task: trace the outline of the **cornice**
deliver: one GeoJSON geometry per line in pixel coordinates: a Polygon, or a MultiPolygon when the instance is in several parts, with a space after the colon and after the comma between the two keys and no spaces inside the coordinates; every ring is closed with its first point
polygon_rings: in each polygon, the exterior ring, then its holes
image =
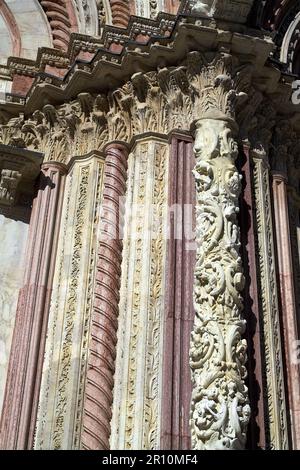
{"type": "MultiPolygon", "coordinates": [[[[131,40],[123,48],[122,52],[117,54],[104,48],[98,48],[91,62],[76,60],[63,79],[40,71],[36,76],[26,98],[24,107],[24,97],[10,96],[9,100],[20,104],[20,111],[28,115],[48,103],[56,105],[73,99],[80,93],[85,91],[105,93],[122,85],[136,72],[145,72],[175,65],[184,61],[188,52],[192,50],[203,50],[216,51],[224,49],[241,58],[242,62],[252,63],[255,67],[257,76],[262,74],[267,88],[272,81],[278,83],[280,74],[274,67],[270,66],[261,71],[273,46],[269,38],[241,34],[237,32],[226,31],[198,24],[196,16],[193,21],[186,22],[182,19],[177,22],[170,37],[151,37],[146,44],[138,44],[131,40]]],[[[0,106],[0,111],[5,109],[5,104],[0,106]]]]}
{"type": "MultiPolygon", "coordinates": [[[[131,16],[126,29],[113,26],[106,26],[100,39],[76,33],[72,34],[67,52],[48,48],[39,49],[36,61],[17,58],[10,58],[6,67],[2,67],[4,72],[14,79],[14,75],[30,76],[33,80],[26,97],[25,113],[30,113],[41,106],[41,102],[57,104],[73,98],[80,92],[85,90],[105,92],[124,83],[134,72],[151,70],[167,65],[172,65],[181,60],[189,50],[217,50],[223,43],[230,47],[232,53],[252,54],[256,64],[264,63],[273,47],[271,38],[256,30],[251,30],[244,25],[194,14],[186,13],[181,9],[178,14],[160,13],[155,20],[131,16]]],[[[11,101],[23,105],[24,96],[7,97],[11,101]]]]}

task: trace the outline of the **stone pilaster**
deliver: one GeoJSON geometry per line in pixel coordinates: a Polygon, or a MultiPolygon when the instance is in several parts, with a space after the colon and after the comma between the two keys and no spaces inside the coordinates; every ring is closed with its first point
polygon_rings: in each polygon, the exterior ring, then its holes
{"type": "Polygon", "coordinates": [[[276,449],[288,449],[288,433],[285,394],[285,386],[283,366],[282,344],[277,280],[276,275],[275,247],[274,242],[269,177],[269,166],[267,154],[263,146],[258,150],[251,150],[251,157],[253,164],[253,179],[256,214],[258,253],[258,260],[260,291],[260,306],[263,329],[264,357],[264,395],[267,405],[266,436],[266,447],[276,449]]]}
{"type": "Polygon", "coordinates": [[[169,191],[168,204],[169,213],[168,218],[169,229],[168,234],[166,260],[165,301],[164,322],[163,359],[163,388],[161,426],[161,449],[177,449],[181,450],[190,449],[191,443],[189,420],[192,384],[188,365],[190,336],[194,319],[193,296],[193,276],[195,260],[194,223],[195,190],[192,170],[195,164],[195,160],[193,152],[193,140],[191,136],[176,132],[172,134],[170,145],[169,191]]]}
{"type": "Polygon", "coordinates": [[[128,164],[128,178],[125,213],[125,224],[119,314],[119,326],[113,411],[111,445],[112,449],[158,449],[160,445],[160,422],[162,395],[162,356],[165,266],[166,248],[166,231],[167,187],[169,152],[167,141],[151,136],[137,140],[129,157],[128,164]]]}
{"type": "Polygon", "coordinates": [[[104,164],[102,157],[93,153],[87,157],[73,160],[67,176],[59,236],[47,332],[47,336],[37,419],[34,449],[79,449],[88,347],[95,272],[95,256],[99,216],[102,197],[103,170],[104,164]]]}
{"type": "Polygon", "coordinates": [[[275,129],[274,143],[272,155],[272,189],[274,213],[274,222],[276,237],[280,291],[280,298],[282,310],[286,364],[289,401],[289,409],[292,434],[292,445],[294,449],[300,449],[300,367],[297,363],[296,357],[297,343],[299,339],[295,293],[291,239],[287,190],[288,175],[287,172],[287,165],[289,158],[290,130],[290,122],[281,121],[275,129]]]}
{"type": "Polygon", "coordinates": [[[1,424],[1,447],[7,449],[22,449],[31,448],[32,444],[35,422],[37,401],[41,377],[41,362],[43,357],[49,306],[49,299],[52,286],[53,273],[52,271],[55,254],[60,218],[60,209],[66,169],[63,164],[55,163],[42,165],[38,192],[33,204],[25,261],[26,267],[24,278],[24,283],[19,295],[11,352],[1,424]]]}

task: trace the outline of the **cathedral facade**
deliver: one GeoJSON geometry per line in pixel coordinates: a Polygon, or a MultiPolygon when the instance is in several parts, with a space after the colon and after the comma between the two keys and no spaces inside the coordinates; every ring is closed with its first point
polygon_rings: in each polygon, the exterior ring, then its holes
{"type": "Polygon", "coordinates": [[[0,408],[0,449],[169,450],[300,449],[300,2],[296,0],[6,0],[0,2],[0,408]]]}

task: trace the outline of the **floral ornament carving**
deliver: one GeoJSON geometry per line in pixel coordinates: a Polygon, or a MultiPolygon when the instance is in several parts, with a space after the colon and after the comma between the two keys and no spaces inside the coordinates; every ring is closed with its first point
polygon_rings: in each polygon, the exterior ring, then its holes
{"type": "MultiPolygon", "coordinates": [[[[250,411],[247,388],[245,384],[246,370],[245,366],[247,345],[242,336],[245,329],[245,321],[242,317],[243,301],[240,293],[244,286],[244,279],[240,254],[240,235],[237,221],[238,201],[241,185],[241,177],[237,171],[234,163],[238,152],[233,133],[236,129],[235,123],[224,114],[218,119],[204,118],[197,121],[195,146],[196,164],[194,171],[197,198],[196,215],[196,229],[197,251],[194,286],[195,321],[191,337],[190,358],[193,385],[190,420],[193,448],[201,450],[208,449],[241,449],[245,447],[247,425],[250,417],[250,411]]],[[[229,98],[221,95],[219,103],[223,101],[226,111],[229,98]]],[[[214,112],[216,101],[212,100],[214,112]]]]}

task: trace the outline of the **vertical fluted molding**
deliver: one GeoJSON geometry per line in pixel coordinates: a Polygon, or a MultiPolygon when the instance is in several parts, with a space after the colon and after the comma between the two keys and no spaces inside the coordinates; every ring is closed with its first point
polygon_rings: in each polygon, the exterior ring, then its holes
{"type": "Polygon", "coordinates": [[[241,206],[240,216],[241,236],[241,249],[243,261],[244,273],[246,281],[243,293],[244,297],[245,318],[247,318],[247,328],[246,332],[248,347],[248,372],[249,394],[251,413],[248,436],[248,448],[255,449],[259,448],[264,449],[266,446],[266,427],[265,418],[267,410],[263,392],[264,385],[263,380],[263,352],[261,339],[263,334],[263,329],[262,320],[260,316],[259,299],[258,266],[256,252],[255,227],[255,200],[253,188],[253,176],[250,153],[250,145],[248,141],[243,141],[243,152],[240,153],[240,165],[243,178],[242,183],[241,206]]]}
{"type": "Polygon", "coordinates": [[[126,193],[127,159],[128,154],[126,147],[120,144],[110,144],[105,148],[106,160],[105,158],[103,200],[100,224],[100,236],[97,260],[93,308],[92,313],[89,352],[85,391],[81,438],[81,445],[82,449],[101,450],[109,449],[111,410],[113,399],[114,378],[118,320],[118,310],[122,252],[122,241],[121,237],[122,223],[122,198],[126,193]]]}
{"type": "Polygon", "coordinates": [[[284,369],[282,337],[279,302],[279,286],[277,281],[275,245],[271,202],[269,164],[268,155],[263,146],[260,150],[252,148],[250,154],[253,166],[253,186],[255,205],[255,219],[256,227],[258,276],[260,289],[259,291],[260,313],[262,321],[263,367],[263,380],[264,386],[262,391],[266,402],[267,412],[265,418],[265,433],[266,445],[268,449],[285,450],[289,448],[289,435],[287,417],[285,373],[284,369]]]}
{"type": "Polygon", "coordinates": [[[161,449],[178,449],[182,450],[191,448],[191,442],[189,422],[189,414],[192,384],[189,370],[186,366],[189,359],[189,341],[194,319],[193,296],[193,275],[195,260],[193,233],[195,194],[192,171],[195,163],[193,152],[192,137],[173,133],[170,145],[170,168],[168,205],[170,209],[169,222],[170,226],[167,244],[165,313],[164,324],[163,361],[163,386],[161,429],[161,449]]]}
{"type": "Polygon", "coordinates": [[[60,217],[64,179],[66,172],[66,167],[59,163],[49,163],[42,165],[38,192],[33,204],[25,260],[25,268],[23,287],[20,291],[13,337],[1,420],[0,447],[4,449],[26,449],[32,447],[34,429],[37,407],[37,400],[41,378],[46,332],[53,275],[53,270],[60,217]]]}
{"type": "Polygon", "coordinates": [[[287,373],[287,378],[289,393],[289,401],[290,417],[292,432],[293,449],[300,449],[300,367],[296,360],[295,353],[296,349],[295,345],[298,339],[296,306],[295,297],[293,269],[289,220],[289,214],[287,198],[287,178],[285,174],[274,170],[272,175],[273,185],[273,200],[277,249],[279,277],[283,323],[287,373]]]}

